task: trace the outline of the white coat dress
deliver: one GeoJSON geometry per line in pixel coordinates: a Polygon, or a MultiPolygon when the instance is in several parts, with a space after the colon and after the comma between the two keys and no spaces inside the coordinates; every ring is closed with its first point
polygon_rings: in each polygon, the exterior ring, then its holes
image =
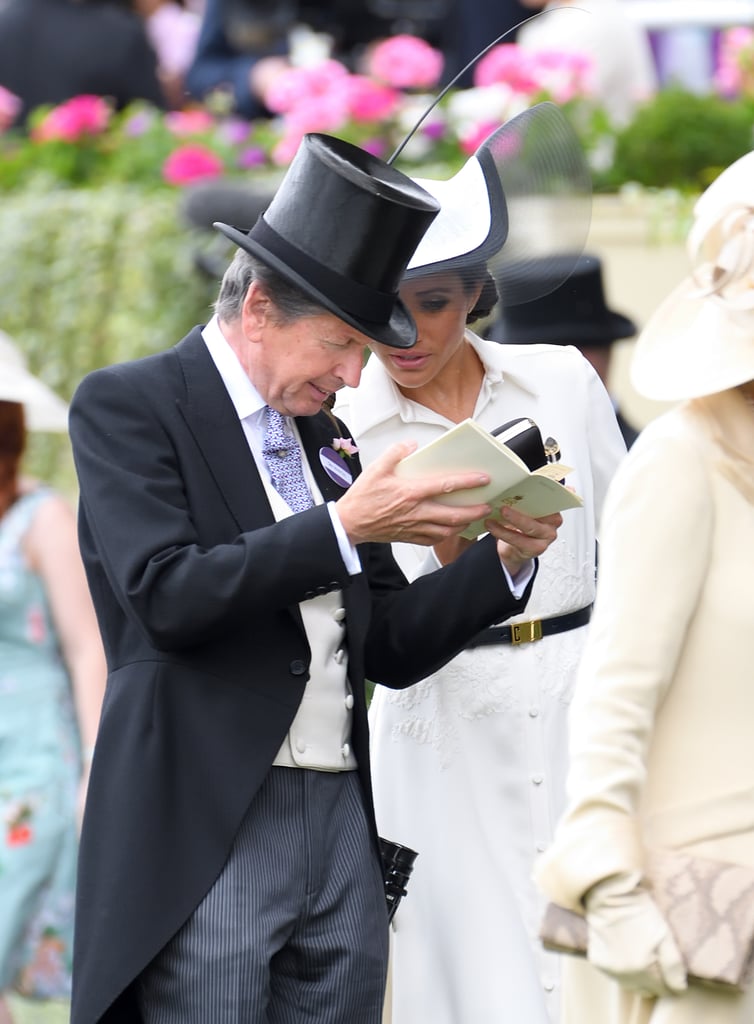
{"type": "MultiPolygon", "coordinates": [[[[543,952],[536,937],[543,903],[530,878],[534,857],[547,845],[562,807],[567,754],[566,719],[574,679],[588,626],[519,646],[486,646],[462,652],[442,670],[399,694],[377,686],[371,707],[373,777],[379,833],[419,852],[404,900],[394,920],[392,968],[392,1024],[499,1024],[503,1020],[524,1024],[548,1024],[558,1018],[558,957],[543,952]]],[[[608,484],[625,450],[609,396],[590,364],[575,348],[545,345],[499,345],[467,334],[486,370],[473,417],[489,430],[516,416],[528,416],[560,443],[563,461],[574,468],[567,481],[584,499],[584,508],[567,511],[558,538],[542,559],[526,613],[518,619],[550,617],[590,605],[594,596],[596,527],[608,484]]],[[[358,389],[341,391],[335,410],[350,428],[366,465],[397,440],[415,439],[422,446],[453,426],[449,420],[403,397],[375,357],[367,363],[358,389]]],[[[394,554],[410,579],[437,566],[428,548],[395,543],[394,554]]]]}
{"type": "MultiPolygon", "coordinates": [[[[678,406],[652,422],[635,443],[611,486],[605,510],[600,590],[573,702],[571,720],[572,759],[568,777],[568,807],[549,850],[537,861],[537,880],[551,899],[575,909],[590,886],[615,873],[642,869],[645,851],[653,847],[685,849],[694,854],[754,867],[754,745],[752,741],[754,637],[754,456],[754,412],[738,391],[730,390],[678,406]]],[[[753,1024],[754,985],[742,996],[691,985],[685,994],[654,1000],[622,988],[588,963],[567,958],[564,1024],[753,1024]]]]}

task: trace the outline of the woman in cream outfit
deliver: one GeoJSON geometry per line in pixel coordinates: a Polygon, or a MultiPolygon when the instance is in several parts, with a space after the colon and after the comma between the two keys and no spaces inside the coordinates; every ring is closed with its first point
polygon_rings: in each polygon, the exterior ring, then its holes
{"type": "MultiPolygon", "coordinates": [[[[557,956],[544,953],[536,937],[543,903],[530,878],[534,858],[550,838],[563,802],[567,709],[586,630],[586,617],[581,625],[521,646],[485,645],[461,652],[449,665],[396,697],[377,685],[371,708],[373,781],[380,834],[419,852],[407,892],[394,920],[391,995],[386,1012],[394,1024],[499,1024],[502,1020],[539,1024],[555,1021],[559,1001],[557,956]]],[[[560,442],[564,462],[574,468],[567,481],[584,499],[584,508],[565,511],[557,540],[541,562],[524,619],[548,619],[589,607],[594,595],[596,527],[608,483],[625,449],[610,400],[593,368],[575,348],[545,345],[502,346],[480,339],[465,326],[491,308],[486,296],[492,283],[476,240],[495,233],[495,172],[484,153],[472,158],[451,182],[420,182],[440,198],[442,208],[409,266],[400,294],[418,324],[419,341],[397,361],[376,344],[356,391],[340,391],[336,410],[350,426],[366,465],[395,441],[415,440],[422,447],[468,416],[490,431],[514,417],[529,417],[560,442]],[[476,236],[472,208],[483,213],[476,236]],[[471,248],[475,254],[468,272],[466,256],[471,248]]],[[[434,570],[452,551],[394,544],[395,555],[409,578],[434,570]]],[[[516,127],[512,127],[495,138],[504,153],[516,127]]],[[[506,204],[511,218],[517,204],[509,193],[506,204]]]]}
{"type": "Polygon", "coordinates": [[[589,960],[564,963],[564,1024],[750,1024],[754,1019],[754,988],[739,996],[687,984],[683,963],[671,932],[641,880],[646,849],[667,847],[754,867],[754,748],[752,744],[754,633],[754,160],[752,152],[725,170],[698,201],[688,246],[699,267],[662,305],[639,337],[633,365],[634,385],[648,397],[683,401],[645,428],[610,487],[603,523],[598,600],[572,706],[569,805],[550,848],[537,864],[536,881],[552,900],[585,913],[589,931],[589,960]]]}

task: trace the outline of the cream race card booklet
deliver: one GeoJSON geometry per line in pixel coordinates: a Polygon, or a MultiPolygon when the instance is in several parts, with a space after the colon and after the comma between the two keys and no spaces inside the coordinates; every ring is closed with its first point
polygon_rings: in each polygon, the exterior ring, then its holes
{"type": "MultiPolygon", "coordinates": [[[[489,473],[491,480],[490,484],[438,497],[438,501],[455,505],[489,503],[493,509],[492,518],[504,505],[513,506],[535,518],[583,506],[583,499],[559,481],[573,470],[559,462],[547,463],[532,472],[514,451],[471,419],[466,419],[441,436],[403,459],[396,467],[397,476],[419,478],[445,471],[462,471],[477,470],[489,473]]],[[[461,535],[471,540],[485,531],[484,522],[480,520],[468,526],[461,535]]]]}

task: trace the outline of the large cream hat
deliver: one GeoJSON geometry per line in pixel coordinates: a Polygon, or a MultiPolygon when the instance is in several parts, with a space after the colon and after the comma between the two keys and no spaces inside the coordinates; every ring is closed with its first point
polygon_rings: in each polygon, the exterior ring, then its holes
{"type": "Polygon", "coordinates": [[[675,401],[716,393],[754,379],[754,151],[729,166],[700,197],[694,208],[694,219],[687,241],[689,256],[696,269],[664,300],[641,331],[636,344],[631,369],[632,382],[637,391],[648,398],[675,401]]]}
{"type": "Polygon", "coordinates": [[[66,431],[68,410],[65,402],[54,393],[51,389],[28,371],[24,357],[8,335],[0,329],[0,400],[20,403],[24,406],[27,429],[45,431],[66,431]]]}

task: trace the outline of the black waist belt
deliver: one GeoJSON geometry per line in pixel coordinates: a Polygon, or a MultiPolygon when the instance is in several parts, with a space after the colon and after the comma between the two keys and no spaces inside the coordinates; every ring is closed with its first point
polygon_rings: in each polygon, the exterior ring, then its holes
{"type": "Polygon", "coordinates": [[[592,604],[578,610],[549,618],[516,623],[511,625],[498,625],[486,628],[471,639],[465,646],[469,648],[485,645],[510,644],[515,645],[539,640],[548,635],[564,632],[587,624],[591,618],[592,604]]]}

